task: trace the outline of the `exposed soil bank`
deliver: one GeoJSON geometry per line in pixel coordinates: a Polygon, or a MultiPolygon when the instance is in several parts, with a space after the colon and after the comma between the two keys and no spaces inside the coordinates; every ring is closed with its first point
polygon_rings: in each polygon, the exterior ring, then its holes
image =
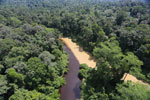
{"type": "Polygon", "coordinates": [[[139,80],[134,76],[127,73],[125,73],[122,79],[124,79],[124,81],[128,81],[129,80],[135,83],[139,83],[145,85],[150,86],[148,83],[145,83],[141,80],[139,80]]]}
{"type": "Polygon", "coordinates": [[[79,64],[87,64],[88,66],[93,68],[96,67],[96,61],[95,60],[91,58],[90,54],[84,51],[83,50],[83,49],[76,44],[77,43],[72,42],[72,40],[68,38],[62,38],[60,39],[64,44],[65,42],[65,44],[73,53],[79,62],[79,64]]]}

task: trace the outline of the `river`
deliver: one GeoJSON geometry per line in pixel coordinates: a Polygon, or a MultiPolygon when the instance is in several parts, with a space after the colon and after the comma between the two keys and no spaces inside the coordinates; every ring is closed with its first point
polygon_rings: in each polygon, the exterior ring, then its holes
{"type": "MultiPolygon", "coordinates": [[[[68,53],[69,57],[69,64],[68,66],[69,70],[67,74],[66,76],[65,74],[66,83],[61,89],[61,100],[79,100],[80,98],[80,87],[79,89],[81,82],[78,77],[79,67],[80,64],[87,64],[89,67],[94,68],[95,68],[96,64],[96,61],[93,59],[92,58],[89,53],[85,52],[81,47],[76,44],[77,43],[72,42],[72,40],[68,38],[61,38],[60,40],[67,46],[64,46],[65,51],[68,53]]],[[[138,80],[135,76],[128,74],[124,74],[124,77],[122,79],[126,81],[131,80],[131,81],[140,83],[145,85],[150,86],[149,84],[142,82],[144,81],[138,80]]]]}
{"type": "Polygon", "coordinates": [[[65,44],[64,48],[67,53],[68,53],[69,57],[69,64],[68,66],[69,70],[66,76],[65,75],[66,83],[63,87],[62,87],[60,91],[61,91],[61,98],[59,99],[64,100],[79,100],[80,98],[80,87],[79,89],[81,82],[78,77],[78,75],[80,64],[86,64],[90,67],[94,68],[96,65],[96,61],[93,61],[95,60],[91,58],[90,54],[89,54],[86,52],[78,45],[69,38],[60,38],[61,41],[65,44]]]}
{"type": "Polygon", "coordinates": [[[69,57],[69,63],[68,67],[69,69],[68,73],[65,75],[66,80],[66,84],[61,88],[61,100],[79,100],[80,98],[80,87],[79,89],[81,82],[78,77],[79,67],[80,65],[76,58],[70,49],[66,46],[64,46],[65,51],[68,53],[69,57]]]}

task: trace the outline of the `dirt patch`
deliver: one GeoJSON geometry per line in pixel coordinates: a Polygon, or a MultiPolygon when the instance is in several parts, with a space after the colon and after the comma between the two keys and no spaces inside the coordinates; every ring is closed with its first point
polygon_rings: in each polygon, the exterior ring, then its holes
{"type": "Polygon", "coordinates": [[[62,40],[64,44],[65,43],[66,46],[72,51],[76,58],[79,62],[81,64],[87,64],[89,67],[94,68],[96,67],[96,62],[90,55],[90,54],[84,51],[83,50],[83,49],[76,44],[77,43],[72,42],[72,40],[68,38],[60,38],[61,42],[62,40]]]}
{"type": "Polygon", "coordinates": [[[139,80],[134,76],[130,74],[126,73],[125,73],[122,79],[122,80],[126,81],[130,81],[129,80],[135,83],[139,83],[145,85],[150,86],[148,83],[144,83],[143,81],[139,80]]]}

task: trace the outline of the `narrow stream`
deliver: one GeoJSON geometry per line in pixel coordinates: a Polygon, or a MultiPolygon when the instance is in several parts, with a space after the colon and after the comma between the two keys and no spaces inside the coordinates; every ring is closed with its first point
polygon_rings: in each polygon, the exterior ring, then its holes
{"type": "Polygon", "coordinates": [[[69,64],[68,66],[69,70],[66,76],[65,75],[66,80],[66,84],[61,88],[61,100],[79,100],[80,98],[80,87],[79,89],[81,82],[78,77],[79,67],[79,63],[72,52],[70,50],[67,46],[64,46],[65,51],[68,53],[69,57],[69,64]]]}

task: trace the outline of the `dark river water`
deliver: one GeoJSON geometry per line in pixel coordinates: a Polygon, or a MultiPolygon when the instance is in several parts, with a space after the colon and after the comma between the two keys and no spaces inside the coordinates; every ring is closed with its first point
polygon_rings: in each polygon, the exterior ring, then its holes
{"type": "Polygon", "coordinates": [[[65,46],[64,48],[67,53],[68,53],[69,57],[69,64],[68,66],[69,70],[67,74],[65,76],[66,80],[66,84],[62,87],[60,91],[62,92],[60,92],[61,94],[61,100],[79,100],[80,98],[80,87],[79,89],[81,82],[78,77],[79,67],[79,63],[73,54],[68,47],[65,46]]]}

